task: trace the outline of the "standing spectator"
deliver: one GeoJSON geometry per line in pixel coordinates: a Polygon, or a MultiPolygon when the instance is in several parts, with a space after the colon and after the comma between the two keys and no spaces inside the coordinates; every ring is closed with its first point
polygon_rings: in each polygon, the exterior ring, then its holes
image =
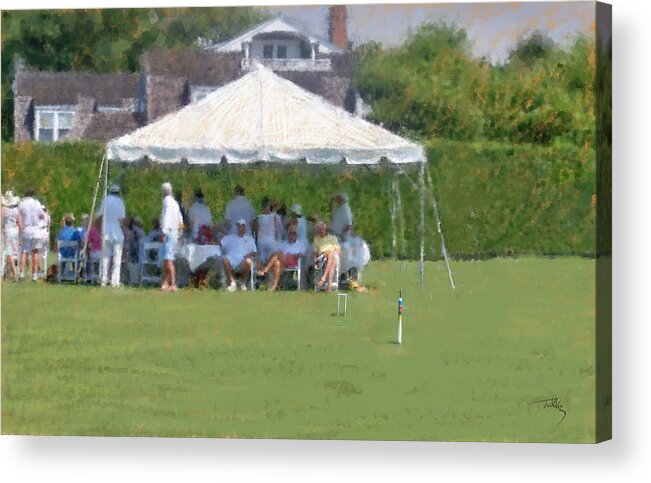
{"type": "Polygon", "coordinates": [[[262,203],[263,212],[257,216],[255,225],[257,236],[257,246],[260,259],[263,264],[267,263],[270,256],[276,251],[281,231],[280,219],[276,213],[272,212],[272,203],[270,199],[265,197],[262,203]]]}
{"type": "Polygon", "coordinates": [[[212,229],[212,215],[210,209],[205,202],[204,196],[200,188],[195,189],[195,200],[192,206],[190,207],[188,215],[189,220],[192,230],[192,239],[196,240],[199,234],[200,229],[202,226],[206,226],[212,229]]]}
{"type": "Polygon", "coordinates": [[[124,241],[123,227],[126,215],[124,201],[119,197],[120,191],[120,187],[116,184],[111,185],[109,194],[103,200],[97,215],[102,218],[102,251],[100,276],[101,278],[101,286],[106,286],[108,282],[109,268],[109,263],[112,259],[113,266],[111,277],[111,285],[115,288],[120,287],[120,278],[122,254],[124,241]]]}
{"type": "Polygon", "coordinates": [[[3,255],[5,262],[10,268],[14,280],[18,281],[18,271],[15,263],[20,255],[20,243],[23,228],[22,219],[18,208],[19,198],[14,195],[12,191],[7,191],[2,199],[2,223],[3,247],[3,255]]]}
{"type": "Polygon", "coordinates": [[[32,281],[36,281],[38,277],[39,259],[39,253],[41,246],[41,229],[40,225],[46,219],[44,210],[40,202],[34,198],[35,188],[31,187],[26,190],[25,195],[18,208],[23,223],[22,248],[22,252],[19,275],[22,280],[25,267],[29,256],[32,276],[32,281]]]}
{"type": "Polygon", "coordinates": [[[162,183],[162,193],[163,199],[162,204],[161,225],[162,233],[161,240],[163,244],[161,251],[161,255],[164,265],[164,271],[161,291],[175,291],[178,289],[176,283],[174,262],[178,243],[179,233],[183,228],[183,219],[178,202],[172,196],[172,185],[168,182],[162,183]]]}
{"type": "Polygon", "coordinates": [[[290,214],[291,220],[295,222],[297,229],[297,234],[298,240],[303,242],[307,244],[308,240],[308,231],[307,222],[302,214],[302,208],[300,204],[293,204],[290,210],[290,214]]]}
{"type": "Polygon", "coordinates": [[[332,223],[331,227],[333,232],[340,240],[345,241],[352,227],[353,221],[353,216],[348,201],[348,197],[346,193],[340,192],[333,197],[332,200],[336,205],[332,210],[332,223]]]}
{"type": "Polygon", "coordinates": [[[246,223],[246,230],[247,234],[251,234],[251,224],[255,217],[255,212],[249,200],[245,196],[245,189],[240,185],[236,185],[234,192],[234,198],[228,203],[225,214],[225,218],[230,221],[230,234],[237,234],[237,220],[244,219],[246,223]]]}
{"type": "Polygon", "coordinates": [[[100,217],[96,217],[93,222],[88,233],[88,251],[90,255],[91,260],[96,261],[101,259],[102,243],[101,223],[102,221],[100,217]]]}

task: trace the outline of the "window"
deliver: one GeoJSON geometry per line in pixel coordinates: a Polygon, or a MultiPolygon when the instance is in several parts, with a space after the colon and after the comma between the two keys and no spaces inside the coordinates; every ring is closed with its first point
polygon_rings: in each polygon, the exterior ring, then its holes
{"type": "Polygon", "coordinates": [[[72,128],[74,115],[74,111],[55,106],[51,108],[36,109],[35,124],[35,140],[42,142],[55,142],[64,138],[72,128]]]}
{"type": "Polygon", "coordinates": [[[278,45],[277,48],[277,58],[282,59],[286,59],[287,57],[287,46],[285,45],[278,45]]]}
{"type": "Polygon", "coordinates": [[[266,59],[272,59],[273,57],[273,45],[271,44],[265,44],[263,47],[263,58],[266,59]]]}

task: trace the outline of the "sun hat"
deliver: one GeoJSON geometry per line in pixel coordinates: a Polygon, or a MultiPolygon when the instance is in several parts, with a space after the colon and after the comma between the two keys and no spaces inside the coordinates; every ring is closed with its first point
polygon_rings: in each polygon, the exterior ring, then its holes
{"type": "Polygon", "coordinates": [[[237,220],[236,224],[239,225],[246,225],[246,221],[242,218],[241,218],[237,220]]]}
{"type": "Polygon", "coordinates": [[[110,193],[115,194],[119,194],[120,192],[120,186],[116,184],[112,184],[110,187],[110,193]]]}
{"type": "Polygon", "coordinates": [[[302,208],[300,204],[296,203],[294,204],[293,204],[290,211],[298,215],[302,215],[302,208]]]}
{"type": "Polygon", "coordinates": [[[163,191],[167,191],[172,192],[172,186],[170,182],[164,182],[163,184],[162,182],[161,188],[163,191]]]}

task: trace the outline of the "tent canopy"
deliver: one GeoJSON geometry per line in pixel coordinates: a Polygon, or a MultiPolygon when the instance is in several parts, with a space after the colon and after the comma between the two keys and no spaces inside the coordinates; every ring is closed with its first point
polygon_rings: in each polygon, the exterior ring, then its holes
{"type": "Polygon", "coordinates": [[[271,70],[259,65],[254,71],[208,95],[203,99],[131,133],[108,142],[107,159],[134,162],[146,158],[154,162],[174,164],[186,161],[190,164],[208,165],[226,162],[232,164],[246,164],[262,161],[285,163],[332,164],[369,165],[378,164],[384,158],[395,164],[422,163],[425,159],[423,147],[400,137],[376,125],[356,117],[293,83],[276,75],[271,70]]]}

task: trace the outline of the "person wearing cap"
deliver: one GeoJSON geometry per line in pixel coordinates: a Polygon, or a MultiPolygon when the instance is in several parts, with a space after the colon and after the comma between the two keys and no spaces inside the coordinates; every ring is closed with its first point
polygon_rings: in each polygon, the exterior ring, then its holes
{"type": "Polygon", "coordinates": [[[71,241],[79,243],[80,239],[79,231],[74,226],[75,219],[73,213],[67,213],[63,219],[63,226],[57,236],[57,251],[65,258],[73,257],[75,253],[75,249],[71,247],[59,248],[58,242],[63,241],[71,241]]]}
{"type": "Polygon", "coordinates": [[[120,286],[121,265],[124,239],[123,228],[126,215],[125,206],[123,201],[120,197],[120,188],[117,184],[113,184],[110,188],[109,193],[102,202],[97,214],[102,220],[102,250],[100,270],[101,285],[106,287],[109,277],[109,264],[112,259],[111,285],[115,288],[120,286]]]}
{"type": "Polygon", "coordinates": [[[195,197],[194,202],[190,208],[188,213],[188,217],[192,230],[192,239],[196,240],[199,234],[200,228],[204,226],[208,227],[212,230],[212,215],[209,207],[205,202],[204,196],[200,188],[196,188],[194,195],[195,197]]]}
{"type": "Polygon", "coordinates": [[[14,195],[12,191],[7,191],[2,199],[2,224],[3,246],[3,255],[5,262],[10,268],[11,273],[14,280],[18,281],[18,271],[16,266],[16,262],[20,255],[20,242],[23,228],[22,219],[18,208],[19,198],[14,195]]]}
{"type": "Polygon", "coordinates": [[[18,207],[23,224],[22,239],[22,252],[19,275],[22,279],[29,256],[32,277],[32,281],[38,280],[39,257],[39,253],[42,249],[41,225],[46,218],[43,206],[39,201],[34,198],[35,188],[31,187],[26,190],[25,195],[18,207]]]}
{"type": "Polygon", "coordinates": [[[255,212],[251,203],[245,196],[245,189],[239,184],[235,187],[234,196],[228,204],[225,213],[225,219],[230,221],[230,234],[237,234],[237,228],[236,226],[239,219],[244,219],[246,223],[246,230],[247,234],[251,234],[251,224],[255,217],[255,212]]]}
{"type": "Polygon", "coordinates": [[[172,185],[168,182],[164,182],[161,187],[163,199],[162,201],[161,228],[162,231],[161,240],[163,244],[161,248],[160,257],[163,261],[163,266],[164,270],[161,291],[175,291],[178,289],[176,283],[176,276],[174,262],[176,254],[179,236],[183,229],[183,219],[179,205],[172,195],[172,185]]]}
{"type": "Polygon", "coordinates": [[[224,252],[222,261],[228,284],[227,289],[230,292],[234,292],[237,287],[236,281],[234,275],[234,271],[239,271],[243,280],[240,286],[241,290],[246,290],[246,280],[248,279],[252,265],[252,261],[257,252],[256,244],[252,236],[246,233],[247,223],[243,217],[236,221],[237,234],[230,234],[223,237],[218,243],[222,248],[224,252]]]}

